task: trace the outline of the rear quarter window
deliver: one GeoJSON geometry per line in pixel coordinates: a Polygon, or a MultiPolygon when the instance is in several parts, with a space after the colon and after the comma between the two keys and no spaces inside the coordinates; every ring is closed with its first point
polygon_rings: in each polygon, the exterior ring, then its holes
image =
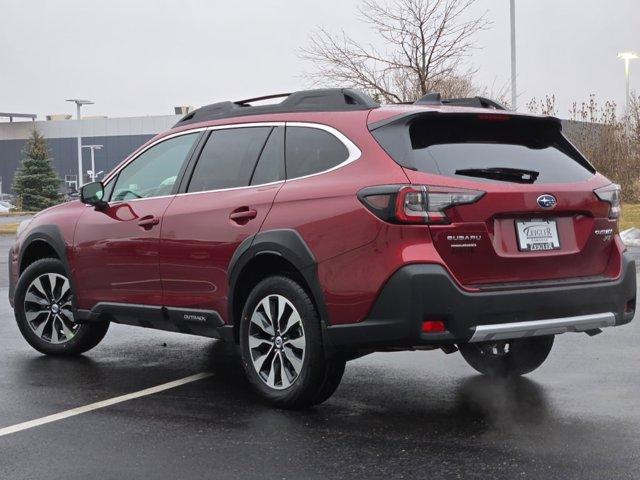
{"type": "Polygon", "coordinates": [[[324,130],[312,127],[286,127],[286,175],[288,179],[300,177],[328,170],[337,166],[346,161],[349,156],[348,150],[344,144],[332,134],[324,130]]]}

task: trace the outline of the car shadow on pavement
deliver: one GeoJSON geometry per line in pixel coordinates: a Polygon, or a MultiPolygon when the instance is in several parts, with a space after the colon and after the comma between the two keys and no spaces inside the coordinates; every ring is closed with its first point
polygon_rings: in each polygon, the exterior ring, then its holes
{"type": "Polygon", "coordinates": [[[359,425],[367,429],[377,424],[382,428],[403,431],[434,427],[450,429],[460,428],[464,431],[478,433],[483,430],[537,424],[547,422],[549,415],[549,402],[543,386],[526,377],[497,379],[476,375],[451,382],[441,386],[438,378],[434,378],[432,385],[426,378],[415,378],[415,385],[408,394],[406,384],[397,382],[393,377],[368,373],[366,377],[351,374],[349,364],[341,386],[333,397],[323,404],[308,410],[296,411],[277,410],[261,401],[254,394],[244,376],[237,346],[214,341],[209,350],[209,370],[215,373],[210,381],[197,386],[203,395],[215,401],[218,408],[233,407],[237,419],[244,406],[254,414],[256,409],[284,416],[292,420],[298,419],[312,425],[316,421],[326,427],[335,421],[335,427],[351,424],[357,429],[359,425]],[[369,381],[372,376],[376,382],[369,381]]]}
{"type": "MultiPolygon", "coordinates": [[[[367,367],[366,376],[357,367],[354,375],[349,364],[343,382],[334,396],[326,402],[309,410],[295,411],[277,410],[260,400],[251,389],[244,375],[237,346],[215,340],[201,350],[203,358],[194,362],[197,368],[214,374],[211,378],[190,385],[182,396],[186,402],[196,401],[211,408],[212,415],[218,422],[221,412],[227,411],[238,421],[244,412],[250,417],[257,411],[311,423],[352,425],[357,430],[361,424],[367,428],[374,425],[403,431],[428,428],[461,429],[468,432],[478,433],[489,428],[512,428],[516,425],[538,424],[546,421],[549,413],[548,401],[543,387],[529,378],[494,379],[476,375],[443,383],[440,378],[414,378],[415,384],[400,383],[381,368],[367,367]]],[[[48,388],[50,399],[65,398],[71,390],[75,402],[99,400],[131,392],[176,379],[180,376],[197,372],[185,372],[178,369],[179,358],[156,358],[152,366],[138,362],[135,354],[128,355],[121,346],[118,350],[121,359],[99,357],[95,360],[89,355],[74,357],[50,357],[37,355],[22,361],[12,381],[21,383],[25,390],[36,385],[48,388]],[[65,382],[51,381],[62,376],[65,382]]]]}

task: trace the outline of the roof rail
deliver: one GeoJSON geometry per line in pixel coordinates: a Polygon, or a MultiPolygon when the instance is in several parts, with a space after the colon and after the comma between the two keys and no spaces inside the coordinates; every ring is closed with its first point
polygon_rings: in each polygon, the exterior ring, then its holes
{"type": "Polygon", "coordinates": [[[251,106],[247,104],[259,101],[268,100],[272,99],[277,98],[287,97],[291,95],[291,92],[287,93],[277,94],[274,94],[258,97],[233,102],[239,105],[246,106],[251,106]]]}
{"type": "Polygon", "coordinates": [[[199,108],[185,115],[174,127],[200,122],[240,116],[276,113],[320,111],[342,111],[365,110],[379,107],[379,104],[366,94],[357,90],[345,88],[332,88],[300,91],[289,93],[270,95],[232,102],[232,101],[219,102],[199,108]],[[254,106],[250,103],[282,97],[286,97],[282,102],[271,105],[262,105],[254,106]]]}
{"type": "Polygon", "coordinates": [[[415,102],[414,103],[418,105],[436,104],[469,107],[503,110],[508,110],[505,106],[493,100],[484,97],[478,96],[467,98],[463,98],[441,99],[440,93],[428,93],[415,102]]]}

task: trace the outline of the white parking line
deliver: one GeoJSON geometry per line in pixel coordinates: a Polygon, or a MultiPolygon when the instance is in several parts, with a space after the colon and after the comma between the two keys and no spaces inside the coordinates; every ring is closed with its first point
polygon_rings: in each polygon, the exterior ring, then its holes
{"type": "Polygon", "coordinates": [[[120,396],[68,410],[55,414],[0,429],[0,437],[21,431],[64,419],[134,399],[150,395],[212,376],[212,373],[201,373],[146,389],[136,392],[120,396]]]}

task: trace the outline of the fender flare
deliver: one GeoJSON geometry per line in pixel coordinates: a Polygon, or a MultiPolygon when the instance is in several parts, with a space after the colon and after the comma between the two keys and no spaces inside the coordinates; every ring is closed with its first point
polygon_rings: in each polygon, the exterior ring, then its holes
{"type": "Polygon", "coordinates": [[[228,308],[230,325],[234,325],[236,321],[233,317],[233,307],[237,281],[245,266],[258,255],[265,254],[274,254],[280,256],[294,266],[302,276],[310,289],[322,323],[322,328],[329,324],[329,320],[323,293],[319,282],[317,270],[317,262],[312,252],[300,234],[295,229],[276,229],[262,232],[247,238],[238,246],[229,264],[229,285],[228,308]]]}
{"type": "MultiPolygon", "coordinates": [[[[35,227],[29,232],[25,239],[21,242],[18,263],[20,269],[23,264],[25,254],[31,245],[35,242],[43,242],[49,245],[54,251],[63,264],[73,292],[74,290],[74,281],[68,259],[66,248],[66,244],[58,226],[53,224],[43,224],[35,227]]],[[[75,305],[74,310],[75,313],[75,305]]]]}
{"type": "Polygon", "coordinates": [[[70,273],[70,269],[67,257],[66,245],[62,235],[57,225],[46,224],[35,227],[27,236],[21,245],[19,259],[19,265],[22,266],[24,254],[32,243],[39,241],[46,243],[51,246],[63,263],[68,274],[70,273]]]}

